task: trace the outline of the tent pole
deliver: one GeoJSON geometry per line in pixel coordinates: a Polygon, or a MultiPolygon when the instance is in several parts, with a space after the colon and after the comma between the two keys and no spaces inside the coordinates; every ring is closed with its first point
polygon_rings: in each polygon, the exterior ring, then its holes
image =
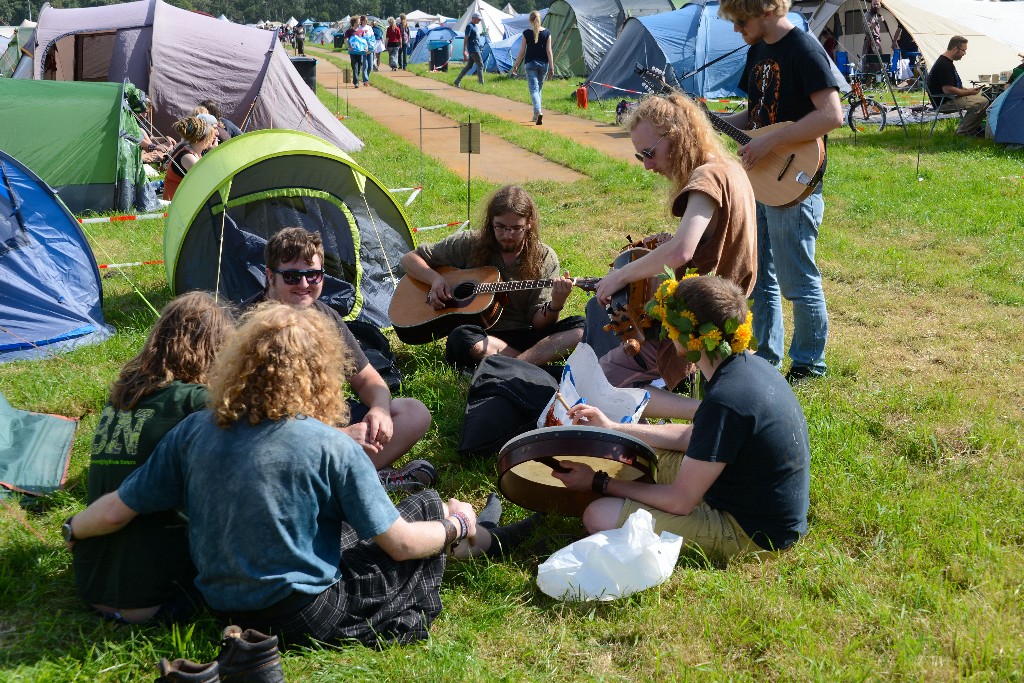
{"type": "Polygon", "coordinates": [[[420,147],[419,152],[420,180],[419,185],[422,189],[424,185],[423,153],[424,155],[423,136],[423,110],[421,106],[419,113],[419,137],[420,147]]]}
{"type": "MultiPolygon", "coordinates": [[[[896,94],[889,77],[889,72],[888,65],[882,64],[882,68],[881,72],[883,80],[891,97],[895,108],[900,119],[901,127],[904,129],[905,135],[909,140],[909,132],[906,127],[902,111],[896,98],[896,94]]],[[[866,15],[865,6],[867,0],[860,0],[861,22],[866,37],[867,25],[865,19],[866,15]]],[[[871,40],[871,54],[876,55],[881,63],[882,52],[880,42],[877,46],[871,40]]],[[[891,42],[893,36],[889,31],[888,25],[886,23],[886,32],[891,42]]],[[[856,130],[855,132],[855,145],[856,143],[856,130]]]]}

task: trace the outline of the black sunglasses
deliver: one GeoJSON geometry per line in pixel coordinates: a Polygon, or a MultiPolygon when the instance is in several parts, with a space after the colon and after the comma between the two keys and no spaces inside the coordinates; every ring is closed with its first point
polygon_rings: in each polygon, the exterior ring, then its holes
{"type": "Polygon", "coordinates": [[[653,160],[655,154],[655,150],[658,145],[667,135],[667,133],[662,135],[656,143],[650,147],[645,149],[641,149],[639,152],[635,153],[635,158],[642,163],[645,159],[649,160],[653,160]]]}
{"type": "Polygon", "coordinates": [[[286,270],[270,269],[275,273],[281,275],[285,285],[295,285],[299,284],[304,277],[309,285],[315,285],[320,283],[323,279],[325,273],[324,269],[297,270],[286,270]]]}

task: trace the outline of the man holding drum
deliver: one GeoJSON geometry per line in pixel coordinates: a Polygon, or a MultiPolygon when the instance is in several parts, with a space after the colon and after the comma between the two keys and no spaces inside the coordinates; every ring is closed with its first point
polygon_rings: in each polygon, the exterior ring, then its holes
{"type": "Polygon", "coordinates": [[[588,506],[582,520],[590,533],[620,527],[631,513],[642,507],[653,514],[656,533],[665,530],[678,534],[713,560],[723,561],[745,552],[786,549],[806,533],[809,502],[809,445],[807,425],[800,406],[788,383],[770,363],[746,350],[751,341],[751,320],[743,290],[720,277],[687,275],[680,281],[669,279],[661,284],[650,309],[679,355],[695,362],[708,381],[705,395],[690,424],[615,424],[596,408],[577,404],[568,412],[574,423],[614,429],[638,438],[660,452],[656,484],[620,480],[577,462],[559,461],[568,472],[552,472],[570,491],[592,490],[604,496],[588,506]]]}

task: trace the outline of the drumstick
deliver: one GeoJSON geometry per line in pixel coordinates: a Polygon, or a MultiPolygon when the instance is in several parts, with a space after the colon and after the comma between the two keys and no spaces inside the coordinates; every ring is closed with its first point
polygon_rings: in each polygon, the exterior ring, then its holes
{"type": "Polygon", "coordinates": [[[558,401],[564,408],[567,411],[571,409],[571,407],[563,397],[560,392],[556,391],[555,397],[558,401]]]}

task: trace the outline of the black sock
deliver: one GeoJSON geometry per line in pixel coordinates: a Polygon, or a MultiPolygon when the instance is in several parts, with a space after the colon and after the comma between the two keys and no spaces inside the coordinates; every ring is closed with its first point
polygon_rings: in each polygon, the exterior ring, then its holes
{"type": "Polygon", "coordinates": [[[510,552],[526,539],[543,516],[540,512],[520,521],[490,530],[492,542],[485,554],[492,558],[497,558],[510,552]]]}
{"type": "Polygon", "coordinates": [[[488,496],[486,503],[477,516],[477,524],[487,529],[493,529],[498,526],[502,512],[502,505],[498,495],[492,492],[488,496]]]}

